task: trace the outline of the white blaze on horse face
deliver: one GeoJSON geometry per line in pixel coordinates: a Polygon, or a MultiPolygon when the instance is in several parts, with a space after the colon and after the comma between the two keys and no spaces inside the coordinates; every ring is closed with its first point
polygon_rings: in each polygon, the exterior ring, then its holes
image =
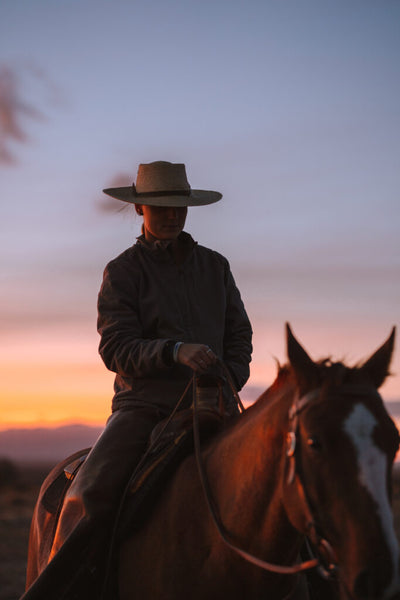
{"type": "Polygon", "coordinates": [[[393,518],[386,487],[387,458],[384,452],[375,445],[373,439],[373,431],[377,423],[375,417],[363,404],[359,403],[354,408],[344,423],[344,429],[350,438],[356,450],[359,470],[358,474],[360,483],[369,491],[377,507],[377,512],[381,522],[382,530],[392,556],[393,572],[392,586],[396,585],[398,577],[399,548],[393,525],[393,518]]]}

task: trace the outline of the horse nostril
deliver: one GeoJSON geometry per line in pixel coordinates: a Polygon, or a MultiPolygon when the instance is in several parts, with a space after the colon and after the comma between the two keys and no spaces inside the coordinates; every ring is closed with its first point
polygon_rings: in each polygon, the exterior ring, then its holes
{"type": "Polygon", "coordinates": [[[365,569],[359,573],[355,580],[354,587],[354,593],[356,597],[371,600],[375,600],[384,596],[384,590],[388,583],[385,577],[380,576],[380,572],[372,571],[365,569]]]}

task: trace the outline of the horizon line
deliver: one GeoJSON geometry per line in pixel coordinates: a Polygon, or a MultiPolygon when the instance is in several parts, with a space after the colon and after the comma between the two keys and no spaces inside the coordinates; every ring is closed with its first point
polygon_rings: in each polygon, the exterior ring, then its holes
{"type": "MultiPolygon", "coordinates": [[[[0,433],[12,430],[28,430],[41,429],[52,430],[65,427],[80,426],[91,428],[105,428],[108,417],[104,420],[93,420],[82,418],[73,418],[51,421],[40,421],[24,422],[10,421],[6,423],[0,423],[0,433]]],[[[392,405],[396,405],[397,410],[395,412],[398,414],[392,414],[391,417],[400,419],[400,398],[396,398],[394,399],[383,399],[384,404],[388,408],[392,405]]],[[[247,407],[251,405],[254,401],[243,399],[243,404],[247,407]]]]}

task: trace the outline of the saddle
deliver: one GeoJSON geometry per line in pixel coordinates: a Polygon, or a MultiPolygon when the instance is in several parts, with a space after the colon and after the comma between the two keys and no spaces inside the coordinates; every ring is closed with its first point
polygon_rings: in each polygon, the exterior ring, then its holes
{"type": "MultiPolygon", "coordinates": [[[[148,514],[159,496],[163,486],[181,461],[193,450],[193,413],[191,408],[177,412],[172,419],[168,418],[156,425],[150,437],[149,446],[144,456],[135,470],[127,485],[118,519],[118,531],[127,533],[139,527],[148,514]]],[[[72,455],[61,472],[48,488],[42,498],[42,505],[50,514],[59,515],[65,495],[89,453],[91,448],[86,448],[72,455]]],[[[201,441],[206,441],[223,428],[224,419],[217,407],[204,402],[199,404],[197,416],[201,441]]],[[[122,534],[116,536],[121,540],[122,534]]]]}
{"type": "MultiPolygon", "coordinates": [[[[146,454],[144,461],[140,463],[129,483],[126,496],[127,500],[121,513],[118,530],[125,534],[139,527],[149,514],[166,482],[184,458],[193,451],[193,416],[192,409],[187,409],[176,414],[173,419],[160,422],[154,429],[151,435],[149,450],[146,454]]],[[[199,431],[202,443],[209,439],[224,427],[224,419],[220,412],[204,403],[197,412],[199,431]]]]}

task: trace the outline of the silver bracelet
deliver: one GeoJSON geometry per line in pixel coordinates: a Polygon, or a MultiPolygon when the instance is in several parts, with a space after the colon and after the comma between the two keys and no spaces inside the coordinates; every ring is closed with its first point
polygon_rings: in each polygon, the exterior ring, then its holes
{"type": "Polygon", "coordinates": [[[183,344],[183,342],[177,342],[174,347],[173,350],[173,360],[176,364],[177,361],[177,358],[179,349],[183,344]]]}

